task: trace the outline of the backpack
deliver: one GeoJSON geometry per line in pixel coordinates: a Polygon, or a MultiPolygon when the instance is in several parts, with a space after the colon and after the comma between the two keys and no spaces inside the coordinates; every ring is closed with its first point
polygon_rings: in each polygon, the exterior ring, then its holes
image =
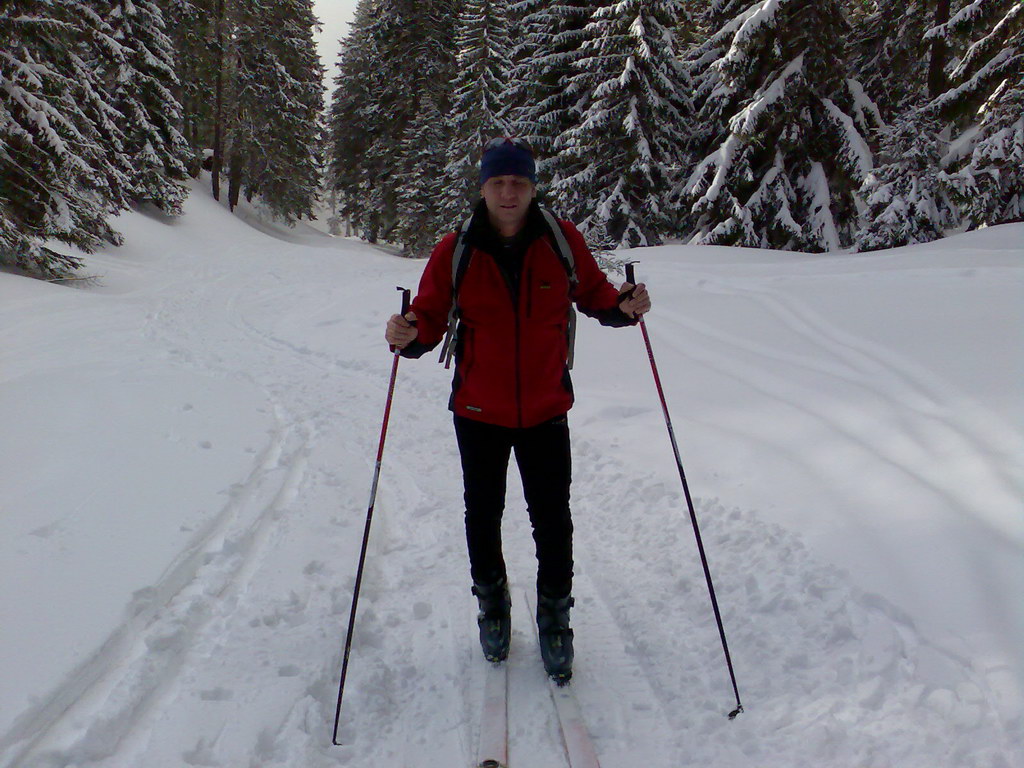
{"type": "MultiPolygon", "coordinates": [[[[453,286],[452,305],[448,317],[448,329],[440,351],[439,362],[444,362],[446,370],[449,366],[455,350],[459,313],[457,303],[459,287],[469,263],[470,252],[466,243],[466,236],[473,216],[465,220],[460,229],[452,259],[452,282],[453,286]]],[[[555,242],[555,250],[569,279],[571,294],[578,284],[573,253],[558,221],[549,209],[541,207],[540,210],[544,217],[547,227],[555,242]]],[[[576,314],[570,299],[568,313],[567,332],[568,349],[567,360],[567,367],[571,370],[573,366],[576,314]]]]}

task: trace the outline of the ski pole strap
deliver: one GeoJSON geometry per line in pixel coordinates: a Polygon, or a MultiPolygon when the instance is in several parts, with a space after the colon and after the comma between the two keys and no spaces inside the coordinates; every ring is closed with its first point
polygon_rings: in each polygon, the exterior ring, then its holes
{"type": "Polygon", "coordinates": [[[463,271],[462,264],[467,249],[466,235],[473,217],[469,217],[463,223],[460,229],[452,257],[452,304],[448,316],[448,327],[441,349],[438,362],[443,362],[448,370],[455,350],[456,334],[458,321],[457,296],[459,280],[463,271]]]}
{"type": "Polygon", "coordinates": [[[566,336],[567,336],[567,356],[566,365],[567,369],[571,371],[573,367],[575,338],[576,334],[576,323],[577,317],[575,311],[571,304],[568,313],[566,336]]]}
{"type": "Polygon", "coordinates": [[[444,341],[441,348],[438,362],[443,362],[447,370],[450,366],[450,362],[454,353],[455,341],[454,339],[457,326],[457,313],[454,305],[449,313],[448,320],[448,327],[444,341]]]}

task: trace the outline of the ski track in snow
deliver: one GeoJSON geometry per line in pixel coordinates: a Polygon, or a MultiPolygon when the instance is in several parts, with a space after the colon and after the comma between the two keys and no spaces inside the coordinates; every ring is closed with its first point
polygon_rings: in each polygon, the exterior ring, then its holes
{"type": "MultiPolygon", "coordinates": [[[[658,333],[658,344],[672,348],[677,354],[730,377],[769,399],[838,434],[845,445],[857,448],[886,463],[940,498],[944,505],[957,511],[986,528],[993,539],[1007,538],[1017,547],[1024,547],[1024,529],[999,518],[987,520],[976,513],[985,510],[972,499],[972,489],[980,485],[1000,490],[999,504],[1011,510],[1017,503],[1020,481],[1015,484],[1003,465],[1009,463],[1009,451],[998,448],[1013,439],[994,430],[996,440],[989,440],[981,430],[956,424],[949,414],[938,415],[928,406],[936,402],[921,389],[917,397],[894,397],[891,392],[899,387],[884,388],[872,383],[872,375],[886,374],[899,384],[916,385],[913,379],[892,367],[875,366],[877,359],[867,358],[868,364],[860,363],[859,354],[841,355],[840,360],[851,365],[850,372],[845,374],[840,366],[825,366],[771,353],[684,319],[671,311],[664,313],[664,319],[687,330],[683,343],[678,333],[658,333]],[[876,401],[871,417],[860,410],[843,411],[815,396],[814,390],[800,391],[773,372],[779,365],[798,366],[859,388],[876,401]],[[722,348],[730,348],[770,360],[768,365],[747,362],[722,354],[722,348]],[[709,355],[694,350],[692,343],[695,334],[711,339],[718,349],[709,355]],[[940,460],[957,453],[964,458],[959,472],[952,477],[940,460]],[[930,464],[938,469],[921,471],[930,464]],[[885,433],[885,440],[877,439],[880,432],[885,433]]],[[[811,336],[825,348],[825,336],[811,336]]]]}
{"type": "MultiPolygon", "coordinates": [[[[808,341],[818,353],[815,357],[781,354],[739,339],[671,311],[661,313],[666,320],[686,329],[688,341],[694,332],[709,339],[718,347],[749,353],[770,363],[753,372],[723,354],[713,362],[743,381],[767,382],[765,393],[798,408],[808,400],[794,398],[770,372],[780,366],[798,366],[813,373],[840,380],[861,389],[887,405],[885,422],[895,424],[900,437],[893,440],[891,453],[858,438],[861,425],[856,418],[818,411],[810,415],[831,422],[831,426],[906,472],[962,508],[975,506],[957,497],[974,484],[994,484],[1002,490],[1004,503],[1014,504],[1022,481],[1019,476],[1011,477],[1006,467],[1020,451],[1020,438],[969,403],[959,402],[956,411],[939,405],[957,397],[949,388],[932,381],[925,371],[912,370],[908,362],[833,326],[827,319],[777,292],[763,287],[729,286],[702,278],[699,288],[710,293],[751,297],[798,336],[808,341]],[[962,477],[937,479],[924,476],[910,467],[923,462],[915,453],[924,453],[926,458],[937,459],[954,452],[978,458],[967,466],[962,477]],[[903,461],[901,454],[912,456],[912,461],[903,461]],[[966,411],[970,419],[957,415],[966,411]]],[[[1022,530],[993,524],[999,533],[1017,538],[1023,545],[1022,530]]],[[[680,333],[667,335],[663,342],[672,344],[680,354],[687,354],[685,345],[679,343],[680,333]]]]}
{"type": "MultiPolygon", "coordinates": [[[[917,365],[834,326],[826,318],[779,291],[748,283],[741,286],[701,277],[695,287],[713,294],[744,297],[758,304],[811,349],[813,354],[782,352],[728,334],[671,309],[659,315],[659,328],[669,327],[656,334],[657,343],[756,392],[764,402],[774,401],[787,415],[789,426],[803,419],[832,433],[848,452],[849,467],[874,462],[887,465],[935,501],[927,505],[934,515],[959,515],[958,526],[972,528],[975,537],[991,555],[1010,563],[1024,553],[1024,522],[1016,512],[1024,483],[1017,457],[1024,452],[1019,435],[917,365]],[[805,385],[796,385],[781,372],[794,368],[806,370],[805,385]],[[838,403],[833,392],[847,389],[852,394],[838,403]]],[[[809,450],[804,457],[788,454],[789,462],[806,466],[809,474],[822,473],[826,463],[809,450]]],[[[1015,608],[1012,604],[994,602],[988,612],[994,622],[1008,624],[1015,608]]],[[[758,438],[784,452],[786,443],[767,431],[758,438]]],[[[994,598],[977,592],[972,599],[981,606],[994,598]]],[[[832,480],[838,485],[849,472],[844,466],[832,480]]],[[[974,566],[981,572],[992,566],[978,562],[974,566]]],[[[1000,676],[1008,670],[992,669],[1000,676]]]]}
{"type": "MultiPolygon", "coordinates": [[[[598,592],[614,610],[618,627],[627,628],[627,648],[636,663],[648,671],[650,685],[676,736],[673,754],[688,757],[681,765],[811,766],[815,765],[1000,766],[1006,740],[997,727],[982,735],[995,712],[971,663],[928,646],[902,612],[877,597],[857,592],[836,569],[815,563],[795,536],[759,520],[752,512],[726,508],[715,500],[696,500],[697,511],[746,712],[730,723],[723,715],[732,707],[732,690],[682,494],[662,477],[644,476],[593,449],[591,473],[579,473],[577,482],[591,483],[596,504],[577,499],[574,508],[587,507],[587,520],[577,525],[583,573],[610,574],[624,548],[645,553],[624,576],[596,578],[598,592]],[[612,529],[616,514],[638,495],[648,500],[648,513],[639,517],[631,536],[625,541],[592,533],[612,529]],[[954,688],[935,687],[918,678],[919,667],[942,664],[946,677],[957,681],[954,688]],[[966,731],[936,738],[936,728],[944,721],[966,731]],[[674,619],[686,617],[689,631],[680,637],[674,619]],[[901,733],[898,748],[890,742],[893,728],[901,733]]],[[[580,650],[585,654],[587,635],[581,631],[580,650]]],[[[589,442],[577,450],[591,454],[589,442]]]]}
{"type": "MultiPolygon", "coordinates": [[[[463,534],[458,457],[446,404],[450,377],[431,360],[401,361],[339,736],[343,747],[330,745],[340,659],[390,362],[382,343],[381,289],[366,295],[366,285],[414,284],[422,266],[349,244],[335,254],[354,263],[323,279],[324,257],[291,264],[252,252],[251,240],[212,259],[201,251],[187,259],[192,270],[161,272],[140,332],[169,359],[204,376],[245,382],[264,393],[274,426],[246,475],[226,489],[226,501],[151,586],[138,592],[105,642],[0,736],[0,764],[8,768],[127,768],[141,765],[222,766],[470,766],[476,748],[482,675],[463,534]]],[[[594,392],[585,418],[573,418],[577,581],[575,689],[604,768],[707,766],[927,768],[1011,768],[1022,743],[1002,723],[985,680],[970,661],[928,642],[904,611],[853,586],[843,571],[815,560],[796,534],[716,499],[697,498],[697,509],[746,712],[727,722],[734,700],[678,479],[632,456],[606,426],[655,409],[652,400],[632,411],[594,392]]],[[[806,344],[804,353],[777,351],[714,328],[664,304],[651,327],[658,350],[731,378],[832,432],[845,447],[880,459],[967,515],[977,510],[957,489],[976,481],[1013,498],[1013,436],[973,412],[956,421],[938,406],[951,396],[925,374],[836,328],[787,297],[757,285],[696,276],[692,290],[720,292],[755,302],[806,344]],[[839,412],[779,377],[778,366],[795,366],[872,399],[878,424],[839,412]],[[985,458],[952,479],[919,468],[948,451],[985,458]]],[[[524,504],[513,463],[505,525],[506,548],[515,601],[509,701],[511,766],[562,768],[567,764],[525,608],[515,596],[533,583],[535,567],[524,504]]],[[[979,518],[1001,537],[1019,532],[979,518]]]]}

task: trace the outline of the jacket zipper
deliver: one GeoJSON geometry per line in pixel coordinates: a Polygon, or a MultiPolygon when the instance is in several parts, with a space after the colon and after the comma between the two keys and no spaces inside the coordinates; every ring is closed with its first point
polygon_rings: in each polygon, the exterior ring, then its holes
{"type": "MultiPolygon", "coordinates": [[[[528,267],[524,276],[525,280],[524,281],[526,293],[526,317],[528,318],[532,317],[532,292],[533,288],[532,283],[532,268],[528,267]]],[[[521,285],[519,290],[523,290],[524,285],[521,285]]]]}
{"type": "MultiPolygon", "coordinates": [[[[521,297],[514,292],[508,280],[503,280],[506,284],[510,301],[513,311],[515,327],[515,393],[517,416],[517,424],[521,428],[523,424],[521,354],[521,330],[520,309],[521,297]]],[[[523,289],[523,274],[520,278],[519,295],[523,289]]],[[[529,308],[529,292],[526,300],[529,308]]],[[[527,292],[530,286],[527,282],[527,292]]]]}
{"type": "MultiPolygon", "coordinates": [[[[515,321],[515,356],[517,424],[520,429],[523,425],[522,384],[520,303],[522,300],[518,297],[512,296],[515,321]]],[[[530,279],[531,271],[528,267],[524,273],[520,273],[519,289],[520,295],[525,289],[526,293],[525,301],[527,318],[531,310],[530,291],[530,279]]],[[[526,253],[522,258],[526,259],[526,253]]]]}
{"type": "Polygon", "coordinates": [[[516,402],[517,408],[518,426],[522,429],[523,423],[522,392],[521,354],[521,344],[520,321],[518,307],[515,316],[515,351],[516,359],[515,363],[516,369],[516,402]]]}

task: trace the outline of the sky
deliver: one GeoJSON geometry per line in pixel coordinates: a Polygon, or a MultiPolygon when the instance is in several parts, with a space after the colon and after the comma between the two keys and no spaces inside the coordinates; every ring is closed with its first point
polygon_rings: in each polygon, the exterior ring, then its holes
{"type": "Polygon", "coordinates": [[[339,41],[348,33],[350,23],[354,17],[357,0],[314,0],[314,10],[322,25],[322,29],[317,35],[317,42],[320,57],[327,71],[326,81],[329,91],[333,88],[334,71],[340,47],[339,41]]]}

